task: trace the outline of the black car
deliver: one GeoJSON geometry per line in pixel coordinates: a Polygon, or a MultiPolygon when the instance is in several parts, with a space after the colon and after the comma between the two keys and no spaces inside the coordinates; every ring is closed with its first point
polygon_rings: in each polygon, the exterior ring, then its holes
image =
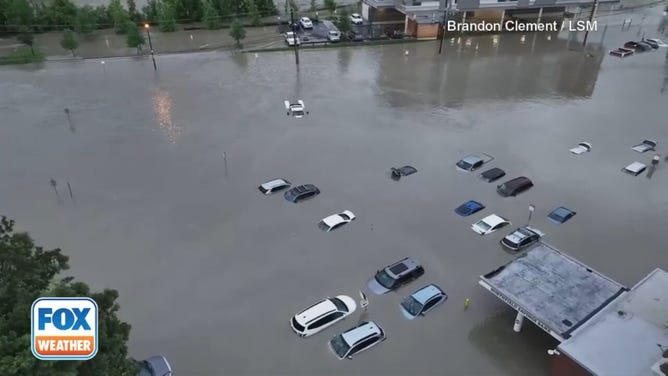
{"type": "Polygon", "coordinates": [[[417,172],[417,170],[415,167],[408,165],[398,168],[396,168],[392,167],[390,171],[392,179],[394,180],[398,180],[403,176],[408,176],[413,174],[417,172]]]}
{"type": "Polygon", "coordinates": [[[347,37],[350,41],[354,41],[356,42],[363,41],[364,38],[360,32],[353,30],[349,32],[348,31],[347,37]]]}
{"type": "Polygon", "coordinates": [[[407,257],[388,266],[379,271],[368,281],[367,286],[371,292],[380,295],[397,289],[403,285],[412,281],[424,274],[424,269],[418,261],[412,258],[407,257]]]}
{"type": "Polygon", "coordinates": [[[509,234],[500,241],[501,245],[510,250],[514,251],[518,251],[531,245],[539,241],[542,236],[545,234],[534,228],[526,226],[528,227],[519,228],[509,234]]]}
{"type": "Polygon", "coordinates": [[[640,42],[643,43],[644,43],[648,45],[652,48],[654,49],[658,49],[659,48],[659,44],[656,42],[652,40],[646,40],[644,39],[640,42]]]}
{"type": "Polygon", "coordinates": [[[624,44],[625,49],[626,48],[632,49],[637,52],[641,52],[648,51],[652,49],[652,47],[647,44],[637,42],[633,41],[629,41],[624,44]]]}
{"type": "Polygon", "coordinates": [[[532,181],[526,177],[522,176],[509,180],[502,184],[497,186],[497,193],[504,197],[515,196],[520,193],[527,190],[533,186],[532,181]]]}
{"type": "Polygon", "coordinates": [[[313,197],[319,194],[320,190],[314,185],[310,184],[303,185],[297,186],[285,192],[284,195],[285,199],[291,202],[296,203],[303,200],[313,197]]]}
{"type": "Polygon", "coordinates": [[[491,182],[495,181],[504,176],[505,176],[505,171],[499,168],[492,168],[490,169],[485,171],[478,176],[483,180],[491,183],[491,182]]]}

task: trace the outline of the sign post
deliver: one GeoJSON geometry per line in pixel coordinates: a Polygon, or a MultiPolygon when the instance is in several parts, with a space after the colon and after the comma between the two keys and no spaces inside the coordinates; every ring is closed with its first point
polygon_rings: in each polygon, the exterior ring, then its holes
{"type": "Polygon", "coordinates": [[[529,225],[532,217],[532,214],[535,210],[535,206],[533,204],[529,204],[529,214],[528,218],[527,225],[529,225]]]}

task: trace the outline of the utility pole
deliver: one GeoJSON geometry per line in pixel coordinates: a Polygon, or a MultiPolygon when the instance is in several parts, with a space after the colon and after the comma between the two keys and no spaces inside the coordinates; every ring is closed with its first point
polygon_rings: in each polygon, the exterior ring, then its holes
{"type": "Polygon", "coordinates": [[[299,64],[298,43],[298,39],[296,31],[296,28],[294,20],[294,11],[291,7],[290,11],[291,29],[293,33],[293,36],[295,56],[296,65],[298,66],[299,64]]]}
{"type": "Polygon", "coordinates": [[[583,40],[583,47],[585,47],[587,42],[589,31],[589,25],[591,25],[596,11],[598,6],[599,0],[594,0],[594,1],[590,15],[588,24],[585,26],[587,26],[583,40]]]}
{"type": "Polygon", "coordinates": [[[150,30],[150,25],[147,23],[145,23],[144,26],[146,30],[148,38],[150,51],[153,64],[155,72],[156,70],[157,72],[157,67],[154,55],[154,52],[151,39],[150,30]]]}
{"type": "Polygon", "coordinates": [[[443,24],[441,38],[440,37],[439,52],[437,53],[441,54],[442,52],[445,34],[448,15],[449,12],[448,5],[449,7],[448,0],[445,0],[444,12],[443,19],[443,24]]]}

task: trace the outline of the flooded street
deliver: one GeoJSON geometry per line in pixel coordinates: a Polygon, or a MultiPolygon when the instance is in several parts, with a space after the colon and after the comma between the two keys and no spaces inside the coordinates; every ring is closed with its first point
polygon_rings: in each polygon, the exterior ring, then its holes
{"type": "MultiPolygon", "coordinates": [[[[45,247],[61,247],[71,258],[71,273],[95,289],[114,288],[120,291],[121,317],[132,325],[129,353],[138,358],[163,352],[178,375],[545,375],[550,361],[545,351],[557,343],[529,322],[518,335],[511,330],[515,312],[477,284],[479,276],[514,258],[497,243],[511,228],[480,238],[469,225],[492,212],[510,219],[514,227],[526,224],[529,204],[537,206],[531,224],[547,233],[545,241],[625,285],[631,285],[655,267],[667,268],[666,231],[668,204],[668,165],[663,161],[651,177],[624,175],[619,169],[637,160],[648,165],[654,153],[638,154],[629,148],[646,138],[658,140],[657,153],[668,154],[666,117],[668,64],[666,48],[621,59],[608,56],[606,51],[636,36],[611,29],[591,57],[571,49],[564,34],[483,36],[446,42],[445,55],[437,55],[437,42],[300,52],[301,66],[297,71],[292,52],[230,55],[219,53],[159,56],[156,74],[149,59],[92,60],[46,64],[43,69],[0,68],[0,209],[45,247]],[[361,312],[313,337],[300,339],[289,328],[290,316],[326,296],[345,294],[355,298],[375,271],[407,255],[423,263],[426,275],[395,293],[370,297],[368,317],[386,329],[388,340],[352,360],[338,361],[325,345],[331,337],[357,324],[361,312]],[[522,175],[531,178],[536,186],[515,198],[501,198],[492,185],[453,166],[463,154],[483,152],[496,157],[488,166],[504,168],[507,179],[522,175]],[[409,322],[399,312],[401,298],[427,283],[438,283],[450,299],[425,317],[409,322]],[[313,199],[295,205],[280,196],[262,197],[256,186],[279,176],[297,184],[315,183],[323,193],[313,199]],[[318,220],[347,208],[358,216],[356,221],[330,234],[318,230],[318,220]],[[452,210],[470,198],[484,203],[488,209],[465,219],[452,210]],[[562,205],[578,212],[572,220],[559,226],[549,222],[545,215],[562,205]],[[301,119],[286,116],[283,100],[303,99],[310,114],[301,119]],[[419,172],[396,182],[389,178],[390,167],[413,165],[419,172]],[[581,141],[592,142],[592,151],[578,157],[567,152],[581,141]],[[60,202],[49,182],[56,179],[60,202]],[[471,306],[464,311],[464,299],[471,298],[471,306]],[[71,125],[63,109],[70,109],[71,125]]],[[[602,38],[599,32],[589,39],[594,44],[602,38]]]]}

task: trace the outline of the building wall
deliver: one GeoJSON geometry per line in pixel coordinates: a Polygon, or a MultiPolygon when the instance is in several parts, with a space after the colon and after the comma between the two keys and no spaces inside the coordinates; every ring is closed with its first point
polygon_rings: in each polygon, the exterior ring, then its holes
{"type": "Polygon", "coordinates": [[[574,361],[565,355],[562,354],[557,356],[555,355],[551,356],[551,369],[550,376],[593,376],[587,371],[581,367],[574,361]]]}
{"type": "Polygon", "coordinates": [[[404,22],[405,15],[395,9],[391,8],[384,8],[376,9],[378,8],[369,7],[368,14],[368,20],[371,22],[404,22]]]}
{"type": "Polygon", "coordinates": [[[437,24],[418,24],[417,31],[417,39],[436,39],[438,35],[439,27],[440,24],[436,23],[437,24]]]}

